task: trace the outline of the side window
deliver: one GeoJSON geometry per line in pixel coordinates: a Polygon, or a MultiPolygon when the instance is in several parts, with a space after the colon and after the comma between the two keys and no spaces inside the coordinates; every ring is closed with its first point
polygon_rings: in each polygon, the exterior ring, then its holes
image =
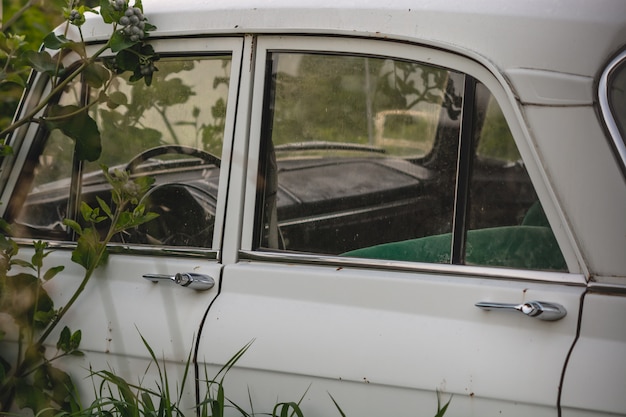
{"type": "Polygon", "coordinates": [[[382,243],[451,232],[453,215],[455,168],[454,156],[458,152],[462,75],[436,67],[388,59],[353,56],[289,53],[273,53],[269,58],[272,67],[267,107],[270,111],[264,121],[266,162],[264,168],[264,202],[259,214],[259,246],[267,248],[336,255],[382,243]]]}
{"type": "MultiPolygon", "coordinates": [[[[144,199],[147,209],[159,213],[158,219],[115,239],[122,242],[136,244],[211,247],[213,229],[230,73],[230,56],[207,56],[209,57],[162,58],[154,75],[152,85],[148,87],[142,82],[130,82],[127,77],[117,77],[108,92],[108,99],[94,104],[90,109],[90,114],[97,124],[102,138],[102,154],[96,162],[82,163],[73,160],[73,142],[56,130],[42,134],[43,152],[32,159],[36,162],[25,168],[19,190],[28,190],[21,196],[17,192],[14,199],[23,198],[23,203],[11,219],[17,235],[27,237],[48,237],[67,233],[62,225],[63,218],[75,216],[78,200],[96,205],[96,197],[108,199],[108,187],[101,172],[101,165],[130,171],[131,176],[153,176],[155,183],[144,199]],[[74,197],[69,192],[71,183],[72,189],[82,191],[74,197]]],[[[73,91],[84,87],[78,83],[72,90],[65,93],[60,100],[75,103],[80,102],[73,91]]],[[[96,93],[85,92],[95,103],[96,93]]]]}
{"type": "Polygon", "coordinates": [[[269,54],[263,136],[256,242],[258,248],[350,257],[436,263],[456,263],[532,269],[565,270],[565,263],[539,203],[500,108],[487,89],[480,83],[470,90],[465,86],[474,80],[461,73],[430,65],[386,58],[306,53],[275,52],[269,54]]]}
{"type": "Polygon", "coordinates": [[[566,264],[551,229],[498,103],[485,86],[479,82],[476,87],[474,114],[474,127],[472,160],[469,175],[469,194],[466,206],[465,239],[463,259],[466,264],[509,267],[523,269],[566,270],[566,264]]]}

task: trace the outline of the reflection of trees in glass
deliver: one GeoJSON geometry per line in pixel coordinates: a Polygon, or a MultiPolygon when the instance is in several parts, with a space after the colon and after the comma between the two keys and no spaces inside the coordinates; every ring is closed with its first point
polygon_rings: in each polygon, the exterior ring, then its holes
{"type": "Polygon", "coordinates": [[[480,140],[478,144],[477,153],[480,156],[511,162],[522,160],[509,127],[505,119],[501,109],[494,97],[491,97],[488,105],[482,130],[480,136],[480,140]]]}
{"type": "MultiPolygon", "coordinates": [[[[373,144],[374,120],[378,114],[392,110],[418,110],[433,113],[435,126],[442,106],[452,120],[458,118],[462,101],[447,70],[413,63],[365,57],[284,53],[274,55],[275,87],[273,138],[276,144],[304,141],[328,141],[373,144]]],[[[406,127],[393,126],[391,130],[410,132],[415,135],[425,127],[406,127]]],[[[406,125],[416,122],[414,117],[395,118],[406,125]]]]}
{"type": "MultiPolygon", "coordinates": [[[[198,130],[201,134],[201,138],[205,149],[221,149],[224,137],[225,122],[226,116],[226,101],[224,97],[219,97],[211,108],[211,115],[213,119],[213,123],[204,123],[200,125],[198,130]]],[[[224,85],[228,89],[229,84],[230,60],[223,60],[221,67],[223,72],[223,76],[216,76],[213,81],[213,89],[217,89],[220,85],[224,85]]]]}
{"type": "Polygon", "coordinates": [[[222,146],[226,104],[225,95],[217,89],[223,85],[228,89],[230,60],[222,58],[216,59],[161,59],[158,72],[154,74],[151,87],[147,87],[141,83],[131,83],[125,79],[120,80],[109,95],[106,105],[100,105],[97,110],[97,116],[103,140],[103,154],[98,163],[103,163],[111,166],[126,162],[133,156],[148,148],[165,144],[180,144],[205,149],[219,155],[222,146]],[[214,98],[214,102],[209,112],[208,105],[214,98]],[[218,64],[221,74],[215,74],[218,64]]]}
{"type": "Polygon", "coordinates": [[[394,99],[393,103],[400,109],[412,109],[421,103],[437,104],[447,110],[448,115],[452,120],[456,120],[461,112],[462,98],[456,91],[453,80],[449,75],[449,71],[435,67],[400,61],[390,61],[393,68],[381,76],[386,81],[380,84],[381,93],[394,99]],[[415,76],[419,75],[419,79],[415,76]]]}
{"type": "MultiPolygon", "coordinates": [[[[39,157],[38,164],[34,171],[33,188],[46,183],[63,179],[70,178],[73,161],[73,154],[75,145],[72,139],[67,136],[59,129],[55,129],[50,132],[42,153],[39,157]]],[[[68,106],[72,105],[81,106],[81,101],[80,93],[81,91],[81,85],[77,82],[72,82],[65,89],[59,99],[58,105],[68,106]]]]}

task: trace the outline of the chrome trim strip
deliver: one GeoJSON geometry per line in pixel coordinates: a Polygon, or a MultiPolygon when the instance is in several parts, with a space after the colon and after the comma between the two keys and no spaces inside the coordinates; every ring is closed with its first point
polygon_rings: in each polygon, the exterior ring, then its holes
{"type": "Polygon", "coordinates": [[[412,202],[416,202],[421,199],[417,197],[415,198],[409,198],[389,203],[385,203],[372,207],[352,209],[328,214],[316,215],[306,218],[298,218],[279,222],[279,228],[295,225],[309,224],[323,221],[339,219],[352,216],[385,210],[387,210],[408,205],[412,202]]]}
{"type": "Polygon", "coordinates": [[[588,286],[590,293],[596,293],[608,295],[626,295],[626,283],[622,284],[611,284],[595,282],[590,282],[588,286]]]}
{"type": "Polygon", "coordinates": [[[626,169],[626,145],[611,111],[609,99],[608,81],[611,74],[615,69],[619,65],[626,59],[626,51],[623,51],[611,61],[601,75],[598,85],[598,96],[601,114],[613,142],[613,144],[623,164],[622,169],[626,169]]]}
{"type": "Polygon", "coordinates": [[[450,275],[460,275],[483,278],[498,279],[511,279],[540,282],[548,282],[578,286],[586,286],[587,282],[582,274],[575,274],[563,272],[539,271],[513,269],[490,267],[444,264],[438,264],[370,259],[318,255],[257,251],[239,251],[239,259],[245,261],[259,261],[281,263],[294,263],[320,265],[339,267],[350,267],[372,269],[380,269],[400,271],[450,275]]]}
{"type": "MultiPolygon", "coordinates": [[[[211,259],[219,260],[219,251],[210,249],[179,247],[152,247],[137,245],[133,245],[118,243],[110,243],[107,247],[111,254],[137,255],[150,256],[164,256],[187,257],[211,259]]],[[[51,249],[74,250],[76,247],[76,242],[48,241],[49,247],[51,249]]],[[[23,238],[12,238],[20,246],[32,246],[34,240],[23,238]]]]}

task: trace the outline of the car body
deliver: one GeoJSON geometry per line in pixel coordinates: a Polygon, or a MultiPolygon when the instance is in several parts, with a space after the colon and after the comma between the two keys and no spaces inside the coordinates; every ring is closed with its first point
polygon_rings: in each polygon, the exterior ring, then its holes
{"type": "MultiPolygon", "coordinates": [[[[302,399],[303,410],[312,415],[337,414],[328,392],[348,415],[426,415],[436,410],[437,392],[453,396],[447,415],[604,416],[626,414],[626,255],[626,161],[622,91],[626,40],[626,4],[620,1],[393,1],[215,1],[173,2],[144,0],[145,15],[157,28],[150,41],[162,58],[152,87],[122,82],[114,88],[128,100],[118,108],[93,107],[103,135],[104,163],[157,179],[146,202],[161,218],[111,244],[112,253],[65,320],[83,331],[84,358],[67,361],[67,369],[112,368],[133,379],[142,374],[150,360],[139,332],[181,377],[184,359],[192,352],[197,381],[187,386],[186,401],[190,406],[202,396],[204,372],[215,372],[248,342],[255,340],[225,380],[231,400],[267,412],[275,402],[302,399]],[[218,285],[200,292],[141,277],[192,272],[212,277],[218,285]]],[[[46,261],[66,266],[50,291],[62,304],[81,277],[81,269],[69,261],[74,239],[61,220],[78,217],[77,202],[105,198],[108,190],[96,165],[83,164],[81,177],[72,162],[72,143],[60,135],[27,125],[11,138],[16,155],[3,159],[0,188],[3,215],[28,253],[33,238],[48,239],[58,248],[46,261]]],[[[92,49],[108,38],[110,29],[93,15],[82,28],[92,49]]],[[[21,109],[27,109],[46,88],[46,78],[34,79],[21,109]]]]}

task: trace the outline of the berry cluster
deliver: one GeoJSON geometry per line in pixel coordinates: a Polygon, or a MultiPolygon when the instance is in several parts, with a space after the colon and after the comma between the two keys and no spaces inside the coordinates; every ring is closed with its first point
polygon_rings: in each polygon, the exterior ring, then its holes
{"type": "Polygon", "coordinates": [[[114,10],[118,11],[122,11],[126,6],[126,1],[124,0],[112,0],[111,3],[112,6],[114,10]]]}
{"type": "MultiPolygon", "coordinates": [[[[145,37],[145,18],[141,9],[137,7],[128,7],[123,15],[119,20],[119,24],[123,26],[122,33],[128,37],[133,42],[139,41],[145,37]]],[[[126,3],[124,0],[116,0],[113,4],[113,8],[124,7],[126,3]]]]}
{"type": "Polygon", "coordinates": [[[80,12],[78,10],[74,9],[70,12],[69,16],[69,20],[70,22],[74,22],[78,20],[80,20],[81,16],[80,12]]]}
{"type": "Polygon", "coordinates": [[[154,72],[158,70],[152,61],[151,60],[148,62],[140,64],[140,71],[141,75],[146,76],[153,74],[154,72]]]}

